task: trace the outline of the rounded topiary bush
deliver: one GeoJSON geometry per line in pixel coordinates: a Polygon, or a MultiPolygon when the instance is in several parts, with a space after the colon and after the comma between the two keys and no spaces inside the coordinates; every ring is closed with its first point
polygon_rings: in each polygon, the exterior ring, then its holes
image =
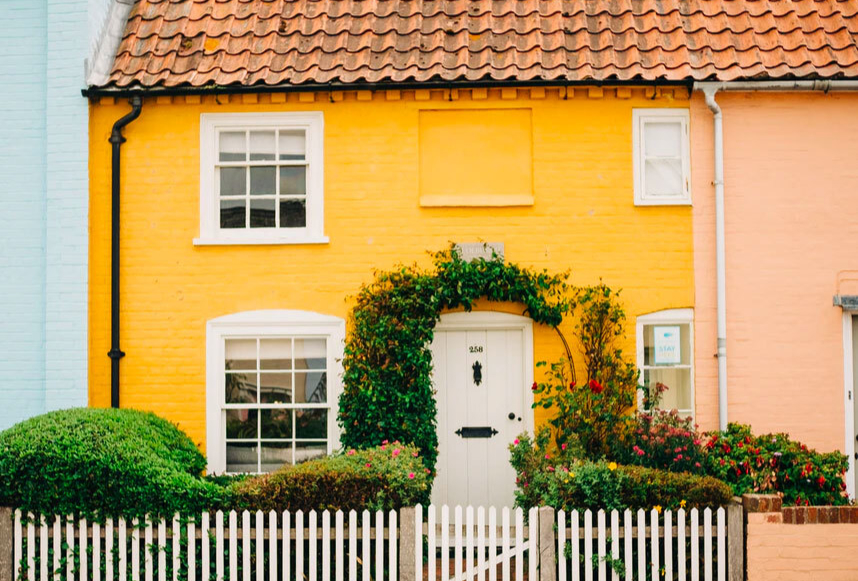
{"type": "Polygon", "coordinates": [[[171,423],[151,413],[125,409],[102,409],[80,408],[53,412],[32,418],[16,425],[0,434],[0,504],[42,514],[76,514],[97,519],[112,515],[135,516],[163,516],[221,506],[226,502],[227,488],[201,478],[207,461],[188,436],[171,423]]]}

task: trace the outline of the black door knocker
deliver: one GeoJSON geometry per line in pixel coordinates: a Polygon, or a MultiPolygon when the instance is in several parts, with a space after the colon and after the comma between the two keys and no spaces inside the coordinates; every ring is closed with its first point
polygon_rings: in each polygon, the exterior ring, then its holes
{"type": "Polygon", "coordinates": [[[482,375],[481,371],[482,367],[481,363],[479,361],[475,361],[472,367],[473,371],[473,380],[475,385],[478,386],[481,384],[482,379],[482,375]]]}

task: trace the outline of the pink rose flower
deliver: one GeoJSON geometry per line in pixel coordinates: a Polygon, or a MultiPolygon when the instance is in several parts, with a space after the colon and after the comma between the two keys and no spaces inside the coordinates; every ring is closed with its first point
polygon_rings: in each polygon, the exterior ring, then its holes
{"type": "Polygon", "coordinates": [[[411,472],[411,474],[410,472],[408,476],[410,480],[415,478],[415,473],[411,472]]]}

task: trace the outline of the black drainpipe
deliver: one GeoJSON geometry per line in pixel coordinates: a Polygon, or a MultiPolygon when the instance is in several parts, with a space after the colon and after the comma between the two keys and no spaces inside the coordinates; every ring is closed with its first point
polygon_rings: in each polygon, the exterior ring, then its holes
{"type": "Polygon", "coordinates": [[[140,96],[133,96],[130,102],[133,110],[114,123],[109,141],[112,145],[112,216],[111,239],[111,350],[107,353],[111,360],[111,407],[118,408],[120,403],[119,394],[119,366],[121,358],[126,355],[120,348],[120,326],[119,322],[120,300],[120,190],[120,154],[121,146],[126,140],[121,133],[123,128],[139,117],[142,107],[142,100],[140,96]]]}

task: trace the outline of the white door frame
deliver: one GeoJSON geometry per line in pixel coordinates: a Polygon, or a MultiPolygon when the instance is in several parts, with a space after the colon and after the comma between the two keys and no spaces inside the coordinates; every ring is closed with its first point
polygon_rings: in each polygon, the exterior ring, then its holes
{"type": "Polygon", "coordinates": [[[843,333],[844,391],[845,425],[845,453],[848,459],[848,467],[846,478],[847,492],[850,498],[856,498],[855,481],[855,432],[854,403],[853,398],[857,395],[853,393],[854,385],[853,346],[853,329],[852,320],[853,316],[858,316],[857,312],[844,310],[842,317],[843,333]]]}
{"type": "Polygon", "coordinates": [[[525,409],[523,415],[523,429],[532,433],[534,430],[533,393],[529,386],[534,382],[533,327],[533,320],[528,317],[497,311],[473,311],[469,312],[455,312],[442,314],[435,327],[435,331],[470,331],[493,330],[521,330],[523,334],[523,370],[524,384],[522,388],[525,392],[524,401],[525,409]]]}

